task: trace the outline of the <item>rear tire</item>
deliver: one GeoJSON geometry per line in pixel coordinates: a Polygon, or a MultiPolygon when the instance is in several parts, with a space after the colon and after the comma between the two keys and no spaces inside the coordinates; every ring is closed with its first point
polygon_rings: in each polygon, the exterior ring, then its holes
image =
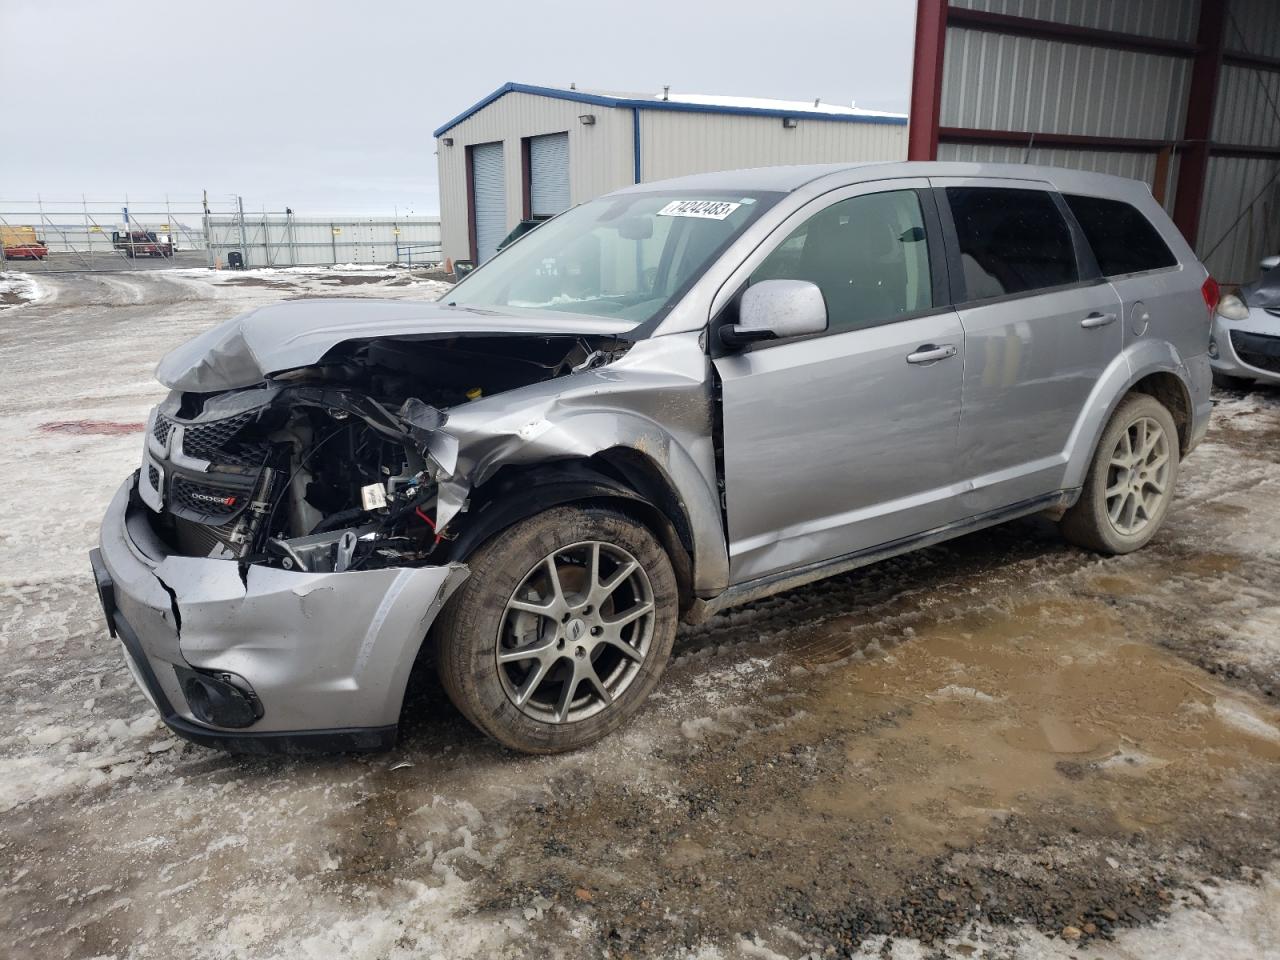
{"type": "Polygon", "coordinates": [[[521,521],[483,545],[467,561],[471,574],[447,604],[435,626],[438,670],[442,684],[456,707],[485,734],[511,748],[528,753],[554,753],[581,748],[616,730],[638,710],[665,670],[677,627],[678,591],[671,561],[650,530],[620,511],[604,506],[563,506],[521,521]]]}
{"type": "Polygon", "coordinates": [[[1065,539],[1078,546],[1107,555],[1124,554],[1141,548],[1154,536],[1163,521],[1171,501],[1179,464],[1179,443],[1176,425],[1168,409],[1150,395],[1135,393],[1126,397],[1115,411],[1100,439],[1079,500],[1064,515],[1059,525],[1065,539]]]}

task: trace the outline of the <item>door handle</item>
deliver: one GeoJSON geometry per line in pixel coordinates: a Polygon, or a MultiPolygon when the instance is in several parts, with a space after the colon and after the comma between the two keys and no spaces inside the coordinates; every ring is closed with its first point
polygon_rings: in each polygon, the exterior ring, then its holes
{"type": "Polygon", "coordinates": [[[1109,313],[1105,314],[1097,312],[1091,313],[1080,322],[1081,327],[1087,329],[1092,329],[1106,326],[1116,321],[1118,316],[1114,313],[1109,313]]]}
{"type": "Polygon", "coordinates": [[[946,344],[941,345],[924,344],[917,348],[917,350],[906,357],[907,362],[913,364],[926,364],[955,356],[958,350],[954,345],[946,344]]]}

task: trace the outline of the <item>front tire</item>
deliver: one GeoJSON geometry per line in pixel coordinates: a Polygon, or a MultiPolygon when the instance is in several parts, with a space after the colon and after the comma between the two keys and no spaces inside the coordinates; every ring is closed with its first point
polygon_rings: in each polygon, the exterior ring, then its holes
{"type": "Polygon", "coordinates": [[[1176,425],[1168,409],[1150,395],[1134,393],[1124,399],[1114,413],[1098,445],[1079,500],[1063,516],[1060,527],[1065,539],[1078,546],[1108,555],[1125,554],[1143,547],[1158,531],[1171,502],[1179,464],[1179,440],[1176,425]]]}
{"type": "Polygon", "coordinates": [[[580,748],[613,732],[637,711],[662,675],[671,650],[677,626],[678,592],[671,561],[654,535],[644,526],[618,510],[601,506],[565,506],[523,520],[488,542],[467,560],[471,574],[450,600],[436,624],[438,670],[444,688],[457,708],[480,730],[506,746],[528,753],[554,753],[580,748]]]}

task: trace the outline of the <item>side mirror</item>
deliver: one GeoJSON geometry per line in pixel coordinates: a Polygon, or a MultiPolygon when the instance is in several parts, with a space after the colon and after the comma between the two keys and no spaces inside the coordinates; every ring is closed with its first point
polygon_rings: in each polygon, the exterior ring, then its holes
{"type": "Polygon", "coordinates": [[[829,324],[825,301],[819,287],[811,282],[786,279],[774,279],[759,282],[748,287],[743,295],[739,310],[739,320],[737,324],[720,327],[720,338],[726,346],[736,348],[757,341],[806,335],[824,332],[829,324]]]}
{"type": "Polygon", "coordinates": [[[1265,273],[1280,266],[1280,255],[1265,257],[1260,263],[1261,270],[1265,273]]]}

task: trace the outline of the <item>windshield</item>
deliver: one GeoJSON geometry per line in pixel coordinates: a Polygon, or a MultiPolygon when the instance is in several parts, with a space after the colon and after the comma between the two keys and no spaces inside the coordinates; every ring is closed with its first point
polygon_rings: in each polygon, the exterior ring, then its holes
{"type": "Polygon", "coordinates": [[[508,307],[586,314],[628,320],[638,324],[656,318],[672,306],[714,258],[781,195],[772,193],[667,192],[603,198],[578,206],[535,229],[467,277],[442,298],[446,303],[470,306],[508,307]]]}

